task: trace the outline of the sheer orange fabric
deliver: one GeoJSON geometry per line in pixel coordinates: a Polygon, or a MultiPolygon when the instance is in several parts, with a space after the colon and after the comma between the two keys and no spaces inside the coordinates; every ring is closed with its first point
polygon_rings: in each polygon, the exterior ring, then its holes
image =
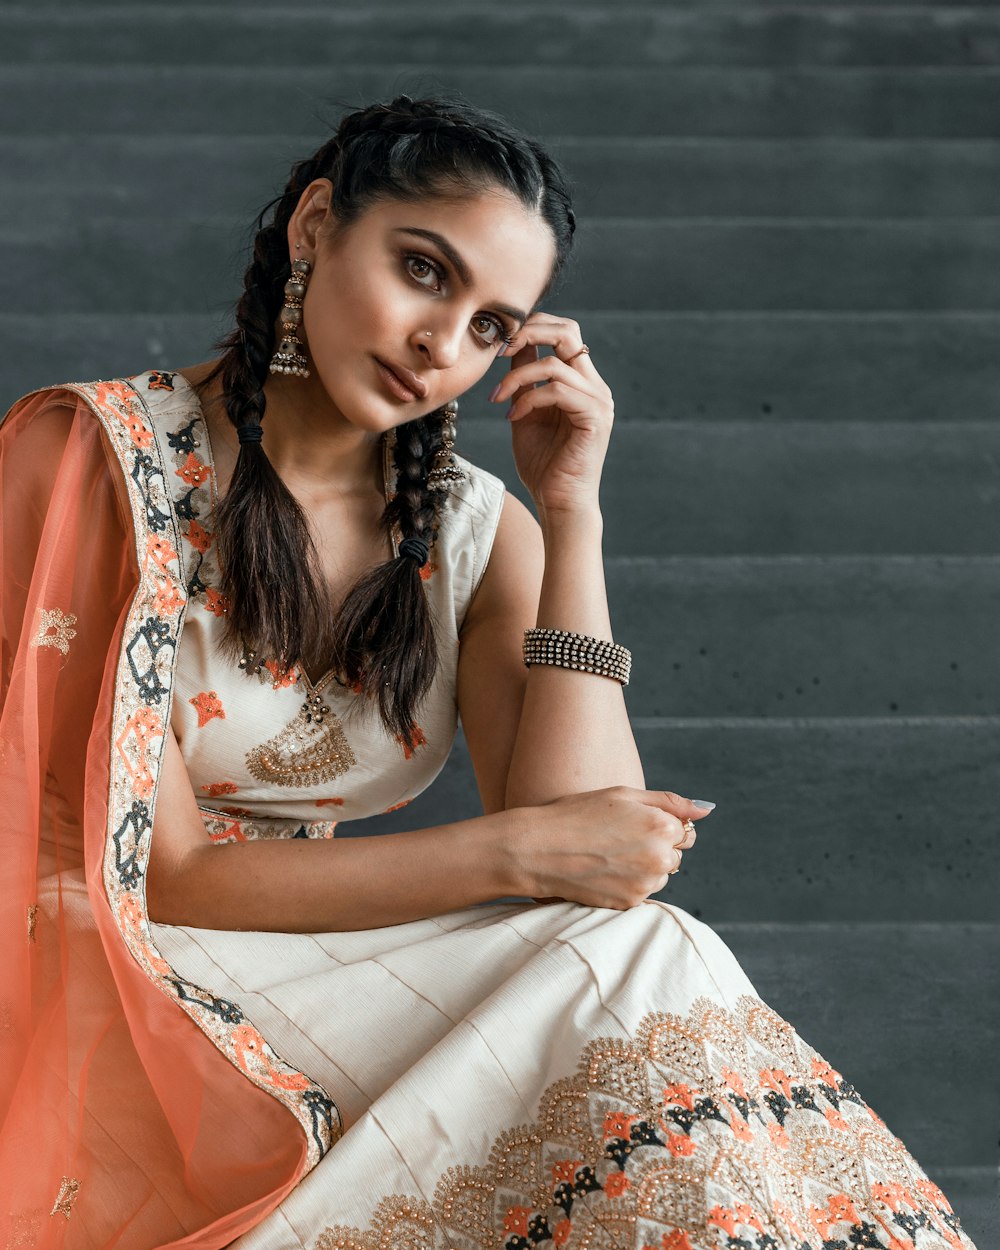
{"type": "MultiPolygon", "coordinates": [[[[154,950],[144,965],[130,940],[146,924],[142,872],[147,853],[165,708],[150,707],[130,727],[140,738],[138,751],[113,730],[122,674],[142,668],[140,637],[129,637],[148,535],[136,510],[133,476],[143,471],[143,430],[130,428],[137,456],[127,461],[86,399],[60,386],[32,393],[15,402],[0,425],[0,858],[3,870],[0,985],[0,1245],[23,1247],[221,1247],[259,1221],[293,1187],[307,1166],[307,1141],[295,1116],[237,1067],[169,991],[169,968],[158,966],[154,950]],[[121,792],[123,759],[142,801],[121,792]],[[132,803],[117,831],[114,817],[123,796],[132,803]],[[109,870],[129,887],[115,896],[109,870]]],[[[113,395],[122,422],[130,410],[113,395]]]]}

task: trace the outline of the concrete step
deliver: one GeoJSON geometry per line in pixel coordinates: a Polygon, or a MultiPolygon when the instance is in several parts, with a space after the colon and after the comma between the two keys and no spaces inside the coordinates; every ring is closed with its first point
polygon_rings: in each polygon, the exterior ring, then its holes
{"type": "Polygon", "coordinates": [[[94,53],[103,63],[137,61],[147,65],[254,65],[266,45],[268,65],[358,66],[413,61],[461,65],[521,66],[526,58],[522,31],[532,29],[531,63],[554,66],[843,66],[994,65],[1000,62],[1000,15],[993,9],[794,9],[766,6],[698,9],[644,5],[577,7],[568,4],[520,3],[500,11],[467,4],[440,4],[367,8],[335,6],[309,12],[307,39],[299,23],[277,19],[273,7],[225,8],[179,4],[166,7],[139,5],[123,13],[120,8],[9,6],[0,11],[0,63],[73,62],[94,53]]]}
{"type": "MultiPolygon", "coordinates": [[[[560,302],[628,311],[742,311],[755,310],[865,311],[1000,310],[1000,217],[980,219],[878,221],[786,221],[631,218],[591,218],[579,229],[576,253],[556,296],[560,302]]],[[[69,221],[54,235],[0,225],[0,255],[22,312],[39,315],[51,310],[104,313],[120,310],[181,312],[192,305],[224,307],[239,292],[245,261],[242,230],[231,219],[190,214],[157,224],[155,250],[150,245],[150,228],[146,222],[91,215],[69,221]]]]}
{"type": "MultiPolygon", "coordinates": [[[[1000,710],[1000,670],[996,662],[997,625],[1000,620],[1000,558],[993,556],[822,556],[612,558],[606,562],[609,601],[616,639],[632,650],[635,681],[627,690],[630,713],[636,716],[828,716],[997,714],[1000,710]]],[[[656,524],[655,488],[648,488],[650,524],[656,524]]]]}
{"type": "Polygon", "coordinates": [[[495,110],[529,131],[583,136],[776,137],[816,136],[1000,138],[1000,69],[990,67],[753,69],[726,67],[609,67],[494,66],[412,61],[340,68],[332,81],[328,68],[214,64],[208,74],[204,67],[114,64],[112,86],[106,63],[81,66],[76,58],[63,63],[7,66],[0,77],[0,135],[205,134],[206,118],[217,135],[272,135],[293,133],[305,125],[334,125],[344,111],[403,92],[456,90],[480,107],[495,110]]]}
{"type": "MultiPolygon", "coordinates": [[[[995,797],[1000,744],[1000,716],[945,718],[747,718],[631,719],[647,786],[716,802],[717,810],[698,824],[699,839],[662,896],[709,922],[836,922],[997,921],[996,889],[1000,870],[1000,824],[995,797]]],[[[466,742],[460,730],[447,766],[433,784],[402,810],[338,826],[338,836],[390,833],[468,818],[482,813],[466,742]]]]}
{"type": "MultiPolygon", "coordinates": [[[[946,423],[686,422],[616,422],[602,478],[605,554],[613,556],[764,554],[1000,554],[1000,423],[955,421],[946,423]],[[637,493],[637,479],[648,485],[637,493]]],[[[474,463],[500,476],[529,508],[531,498],[518,477],[504,405],[481,415],[471,404],[460,407],[459,451],[474,463]]]]}
{"type": "MultiPolygon", "coordinates": [[[[575,184],[574,200],[581,223],[594,216],[824,218],[978,217],[1000,215],[1000,142],[988,140],[907,140],[823,139],[796,140],[631,138],[626,145],[619,139],[555,136],[544,140],[575,184]]],[[[284,185],[293,162],[317,148],[323,135],[230,136],[223,145],[215,136],[51,136],[41,145],[36,137],[0,136],[0,166],[8,172],[0,191],[0,217],[12,230],[59,230],[69,221],[89,215],[141,218],[155,223],[192,210],[247,221],[284,185]]]]}
{"type": "MultiPolygon", "coordinates": [[[[841,313],[688,313],[611,311],[570,305],[557,298],[546,309],[577,320],[597,365],[615,396],[618,427],[631,421],[712,423],[718,421],[896,422],[987,421],[1000,416],[1000,313],[845,314],[841,313]]],[[[232,303],[216,302],[217,313],[206,314],[199,281],[187,294],[187,312],[142,314],[120,306],[110,313],[64,313],[62,297],[41,314],[0,312],[0,333],[7,348],[0,369],[0,388],[10,399],[42,385],[134,374],[149,368],[177,369],[213,358],[211,343],[230,328],[232,303]]],[[[482,415],[492,411],[486,397],[509,368],[508,362],[496,361],[462,400],[461,412],[482,415]]],[[[159,273],[146,257],[149,279],[145,305],[159,304],[159,273]]],[[[105,299],[113,299],[114,277],[102,278],[105,299]]]]}

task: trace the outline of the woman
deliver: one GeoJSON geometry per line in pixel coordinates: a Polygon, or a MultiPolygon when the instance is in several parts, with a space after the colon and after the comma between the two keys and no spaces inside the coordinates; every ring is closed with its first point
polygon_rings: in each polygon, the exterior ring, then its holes
{"type": "Polygon", "coordinates": [[[657,899],[712,804],[646,788],[622,696],[631,657],[612,637],[602,566],[598,487],[614,404],[575,322],[541,311],[567,261],[575,223],[564,178],[549,155],[503,121],[456,100],[400,98],[346,115],[331,140],[296,168],[268,226],[261,217],[234,329],[218,359],[187,368],[41,389],[16,401],[0,429],[4,517],[2,799],[5,868],[3,1207],[8,1245],[246,1247],[703,1247],[970,1247],[945,1197],[853,1088],[761,1001],[729,950],[703,923],[657,899]],[[446,760],[461,715],[485,815],[386,837],[333,838],[336,822],[400,808],[431,782],[446,760]],[[509,407],[515,463],[540,519],[451,447],[455,402],[503,352],[513,367],[490,398],[509,407]]]}

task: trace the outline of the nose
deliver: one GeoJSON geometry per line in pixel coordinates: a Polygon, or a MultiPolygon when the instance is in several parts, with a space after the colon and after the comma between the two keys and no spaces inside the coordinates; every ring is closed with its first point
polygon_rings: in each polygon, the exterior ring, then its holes
{"type": "Polygon", "coordinates": [[[440,320],[429,328],[424,327],[416,332],[413,338],[414,345],[421,351],[432,366],[439,369],[449,368],[457,363],[460,358],[462,337],[464,332],[464,325],[460,325],[456,322],[447,322],[440,320]]]}

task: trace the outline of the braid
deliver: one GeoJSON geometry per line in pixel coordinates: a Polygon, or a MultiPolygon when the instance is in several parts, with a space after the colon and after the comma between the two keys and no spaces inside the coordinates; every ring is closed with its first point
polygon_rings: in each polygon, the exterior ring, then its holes
{"type": "MultiPolygon", "coordinates": [[[[352,587],[339,609],[333,655],[335,665],[364,698],[377,699],[383,723],[411,750],[415,748],[413,712],[397,698],[400,689],[411,692],[410,706],[417,704],[430,688],[438,666],[438,650],[423,578],[415,561],[396,558],[369,571],[352,587]],[[399,631],[399,620],[410,622],[409,633],[399,631]],[[372,655],[377,656],[378,665],[369,663],[372,655]]],[[[437,537],[440,509],[437,492],[429,491],[425,480],[435,453],[443,445],[441,420],[433,414],[402,424],[395,432],[393,453],[397,489],[381,515],[381,527],[387,535],[397,527],[403,539],[417,536],[431,548],[437,537]]]]}
{"type": "MultiPolygon", "coordinates": [[[[503,188],[545,219],[555,237],[557,253],[545,300],[568,255],[575,224],[564,174],[542,147],[498,116],[449,97],[414,99],[403,93],[391,101],[348,112],[327,141],[313,155],[293,164],[285,189],[260,212],[233,330],[214,345],[225,353],[198,386],[203,389],[221,372],[227,415],[235,428],[261,424],[266,415],[266,386],[290,263],[287,253],[288,224],[306,188],[319,177],[332,183],[330,214],[335,230],[345,230],[379,200],[424,201],[438,195],[475,194],[482,189],[503,188]],[[264,217],[273,207],[274,219],[265,226],[264,217]]],[[[375,699],[383,725],[411,750],[416,747],[414,711],[433,683],[438,664],[438,650],[424,576],[413,559],[392,559],[371,569],[356,582],[335,612],[323,580],[307,518],[272,466],[260,442],[241,442],[234,475],[215,517],[221,580],[227,606],[223,645],[234,656],[245,647],[288,668],[297,663],[316,673],[331,670],[362,697],[344,712],[347,718],[375,699]]],[[[380,516],[384,533],[422,540],[430,550],[437,539],[444,495],[427,487],[428,472],[443,441],[443,411],[438,410],[391,430],[397,489],[380,516]]]]}

